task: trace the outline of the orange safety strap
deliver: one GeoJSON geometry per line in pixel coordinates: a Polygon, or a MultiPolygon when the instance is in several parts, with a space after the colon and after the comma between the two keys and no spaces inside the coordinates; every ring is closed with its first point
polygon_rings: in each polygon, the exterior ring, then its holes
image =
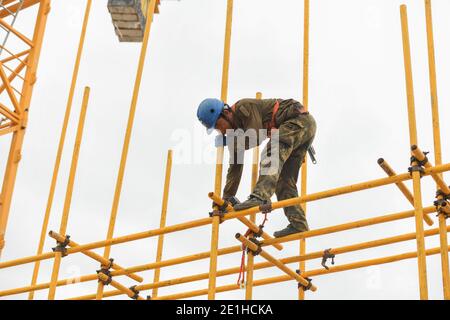
{"type": "Polygon", "coordinates": [[[271,137],[271,133],[272,129],[277,129],[276,122],[276,115],[279,109],[280,105],[278,100],[276,100],[276,102],[273,108],[272,116],[271,121],[268,125],[267,128],[269,138],[271,137]]]}
{"type": "MultiPolygon", "coordinates": [[[[240,288],[244,288],[245,284],[245,263],[246,247],[243,243],[242,246],[242,252],[240,269],[239,276],[237,282],[237,286],[238,284],[240,288]]],[[[264,228],[265,224],[268,220],[267,215],[269,213],[264,213],[264,219],[261,225],[259,226],[261,230],[264,228]]],[[[253,233],[251,229],[248,229],[244,235],[247,238],[253,233]]]]}

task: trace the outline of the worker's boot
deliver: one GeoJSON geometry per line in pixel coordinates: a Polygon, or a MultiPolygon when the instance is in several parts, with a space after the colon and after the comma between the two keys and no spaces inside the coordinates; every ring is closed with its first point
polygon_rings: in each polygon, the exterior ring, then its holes
{"type": "Polygon", "coordinates": [[[290,223],[287,227],[279,231],[274,232],[273,236],[276,238],[278,238],[286,236],[293,234],[303,232],[308,230],[301,230],[297,229],[291,224],[290,223]]]}
{"type": "Polygon", "coordinates": [[[235,204],[233,207],[235,211],[239,211],[247,209],[265,204],[266,201],[265,201],[257,196],[252,194],[252,195],[249,196],[247,200],[241,203],[235,204]]]}

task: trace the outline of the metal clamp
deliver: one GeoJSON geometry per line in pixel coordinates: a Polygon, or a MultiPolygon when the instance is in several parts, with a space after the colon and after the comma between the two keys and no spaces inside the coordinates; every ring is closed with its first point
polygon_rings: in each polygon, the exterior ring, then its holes
{"type": "Polygon", "coordinates": [[[254,235],[253,236],[256,238],[262,237],[263,233],[264,233],[264,229],[263,231],[264,226],[263,225],[259,225],[259,228],[257,232],[252,234],[254,235]]]}
{"type": "Polygon", "coordinates": [[[101,270],[109,270],[113,267],[114,263],[114,259],[112,258],[111,257],[108,261],[108,264],[106,265],[101,265],[101,270]]]}
{"type": "Polygon", "coordinates": [[[426,157],[422,160],[418,160],[415,156],[411,156],[410,160],[411,164],[414,162],[415,162],[420,166],[425,166],[429,161],[427,157],[427,155],[430,153],[428,152],[423,152],[423,153],[425,156],[426,157]]]}
{"type": "Polygon", "coordinates": [[[67,246],[69,245],[70,241],[70,236],[68,235],[66,235],[64,242],[61,242],[57,241],[57,246],[53,248],[52,249],[53,252],[60,252],[62,256],[63,257],[67,256],[67,246]]]}
{"type": "Polygon", "coordinates": [[[261,243],[255,238],[254,237],[247,239],[252,242],[256,245],[257,245],[257,249],[254,251],[247,247],[247,253],[252,253],[253,256],[255,256],[259,255],[262,251],[261,243]]]}
{"type": "Polygon", "coordinates": [[[112,281],[111,269],[114,263],[113,264],[114,259],[110,257],[108,265],[101,265],[101,269],[95,271],[99,274],[101,273],[108,277],[107,281],[99,279],[99,282],[102,282],[104,286],[105,285],[109,285],[112,281]]]}
{"type": "Polygon", "coordinates": [[[436,198],[438,199],[434,201],[434,205],[436,208],[438,214],[435,216],[439,217],[441,215],[446,219],[450,218],[449,210],[445,210],[444,208],[449,208],[450,206],[450,194],[445,194],[442,190],[438,189],[436,193],[436,198]]]}
{"type": "Polygon", "coordinates": [[[218,206],[220,205],[216,204],[218,208],[219,211],[225,213],[227,213],[228,205],[231,204],[227,201],[223,201],[225,202],[221,205],[223,206],[218,206]]]}
{"type": "Polygon", "coordinates": [[[438,189],[436,192],[436,198],[442,197],[442,199],[446,200],[450,200],[450,194],[448,194],[444,193],[441,189],[438,189]]]}
{"type": "Polygon", "coordinates": [[[214,210],[211,212],[209,212],[209,216],[212,217],[210,218],[218,216],[220,219],[220,223],[224,222],[223,221],[224,215],[225,217],[225,212],[218,210],[214,210]]]}
{"type": "Polygon", "coordinates": [[[439,199],[434,201],[434,206],[435,206],[437,211],[437,215],[435,216],[440,217],[438,216],[443,215],[445,219],[448,219],[450,216],[447,209],[446,211],[444,208],[444,207],[448,208],[450,207],[450,203],[447,200],[443,199],[439,199]]]}
{"type": "MultiPolygon", "coordinates": [[[[307,291],[311,289],[312,285],[312,279],[307,277],[304,277],[304,279],[309,283],[306,285],[301,284],[303,283],[298,282],[298,289],[303,289],[303,291],[307,291]]],[[[301,270],[296,270],[296,273],[300,275],[301,275],[301,270]]]]}
{"type": "Polygon", "coordinates": [[[421,177],[424,175],[425,171],[424,172],[424,167],[428,162],[429,161],[426,155],[430,152],[424,152],[425,158],[422,160],[418,160],[415,156],[411,156],[410,161],[411,167],[408,168],[408,172],[412,175],[413,172],[419,172],[421,177]]]}
{"type": "Polygon", "coordinates": [[[136,285],[134,285],[128,288],[135,294],[131,297],[130,297],[131,299],[136,300],[139,298],[139,293],[141,292],[136,289],[136,285]]]}
{"type": "Polygon", "coordinates": [[[332,254],[331,251],[332,249],[331,248],[324,250],[324,253],[323,253],[321,265],[327,270],[329,270],[329,268],[326,264],[329,258],[330,260],[331,258],[331,264],[333,265],[335,264],[334,257],[335,259],[335,254],[332,254]]]}
{"type": "Polygon", "coordinates": [[[96,271],[98,275],[99,273],[103,274],[109,278],[107,280],[103,280],[99,278],[98,282],[104,283],[102,284],[106,286],[108,285],[112,282],[112,278],[111,271],[105,269],[101,269],[96,271]]]}
{"type": "Polygon", "coordinates": [[[408,172],[409,172],[411,176],[413,172],[418,172],[420,173],[420,177],[422,177],[424,175],[425,171],[424,172],[424,167],[417,165],[413,165],[415,166],[412,166],[408,168],[408,172]]]}
{"type": "Polygon", "coordinates": [[[268,200],[264,202],[265,203],[259,206],[259,211],[260,209],[261,213],[265,214],[269,213],[273,210],[271,201],[269,200],[268,200]]]}

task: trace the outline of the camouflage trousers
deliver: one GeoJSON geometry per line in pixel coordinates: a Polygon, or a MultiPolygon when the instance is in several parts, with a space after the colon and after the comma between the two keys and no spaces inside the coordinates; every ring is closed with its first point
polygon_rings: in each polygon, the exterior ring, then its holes
{"type": "MultiPolygon", "coordinates": [[[[308,112],[292,119],[287,120],[280,125],[278,129],[278,144],[274,134],[271,139],[263,151],[261,157],[259,178],[252,194],[264,200],[268,200],[275,193],[279,201],[295,197],[298,197],[297,184],[300,168],[305,158],[306,154],[314,139],[316,131],[316,123],[313,117],[308,112]],[[278,165],[273,165],[275,161],[278,165]]],[[[309,230],[308,224],[303,210],[299,204],[291,207],[285,207],[284,212],[288,220],[292,226],[301,231],[309,230]]]]}

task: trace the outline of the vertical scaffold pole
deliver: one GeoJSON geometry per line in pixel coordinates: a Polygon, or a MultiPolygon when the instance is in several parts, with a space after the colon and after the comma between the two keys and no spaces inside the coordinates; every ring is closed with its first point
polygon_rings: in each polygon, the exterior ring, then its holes
{"type": "MultiPolygon", "coordinates": [[[[77,131],[70,169],[65,198],[59,233],[59,234],[65,237],[68,223],[69,215],[75,180],[79,156],[80,148],[82,140],[83,132],[90,92],[90,88],[86,87],[84,91],[82,106],[79,119],[77,131]]],[[[56,250],[49,290],[48,299],[50,300],[54,300],[56,291],[57,283],[61,260],[63,256],[61,251],[56,250]]]]}
{"type": "MultiPolygon", "coordinates": [[[[228,93],[229,65],[230,61],[231,36],[233,7],[233,0],[227,0],[227,6],[226,25],[224,49],[222,80],[221,97],[222,101],[226,102],[228,93]]],[[[210,258],[210,272],[208,288],[208,300],[215,300],[216,286],[217,260],[219,233],[220,217],[214,215],[212,225],[211,245],[210,258]]],[[[221,195],[222,180],[224,149],[224,148],[221,146],[217,148],[216,157],[216,169],[214,191],[216,195],[221,195]]]]}
{"type": "MultiPolygon", "coordinates": [[[[88,0],[86,6],[83,24],[74,68],[72,78],[66,109],[60,136],[58,148],[53,171],[50,189],[48,197],[46,209],[40,235],[40,239],[37,252],[37,256],[43,252],[52,206],[58,177],[62,154],[64,148],[66,133],[72,107],[75,89],[77,82],[80,63],[84,45],[86,32],[87,28],[92,0],[88,0]]],[[[31,284],[32,287],[36,284],[40,267],[40,261],[36,261],[34,267],[31,284]]],[[[30,291],[28,297],[29,301],[34,298],[34,291],[30,291]]]]}
{"type": "MultiPolygon", "coordinates": [[[[252,300],[253,286],[254,262],[254,255],[248,253],[247,258],[247,275],[245,285],[246,292],[245,293],[245,300],[252,300]]],[[[252,165],[251,188],[252,193],[258,178],[259,150],[259,146],[253,147],[252,165]]],[[[250,217],[250,222],[256,223],[256,214],[252,214],[250,217]]],[[[256,94],[256,99],[262,99],[262,93],[258,92],[256,94]]]]}
{"type": "MultiPolygon", "coordinates": [[[[157,0],[151,0],[150,4],[147,8],[146,19],[146,23],[137,71],[130,108],[126,131],[123,146],[120,163],[116,184],[113,202],[111,212],[109,226],[107,234],[107,239],[111,239],[113,236],[120,198],[122,186],[127,160],[130,141],[136,110],[137,103],[139,95],[141,82],[144,69],[145,61],[149,39],[150,32],[157,0]]],[[[97,290],[97,299],[102,299],[104,286],[102,282],[99,282],[97,290]]],[[[106,246],[104,252],[104,258],[108,259],[110,255],[111,246],[106,246]]]]}
{"type": "MultiPolygon", "coordinates": [[[[429,77],[430,85],[431,103],[432,117],[433,131],[434,145],[435,165],[442,165],[441,137],[440,136],[440,127],[439,110],[437,88],[437,81],[435,56],[434,41],[432,15],[431,0],[425,0],[426,27],[427,33],[427,41],[429,65],[429,77]]],[[[441,256],[441,262],[443,286],[444,297],[445,301],[450,299],[450,286],[449,261],[447,248],[448,248],[447,228],[446,219],[444,214],[438,214],[439,223],[441,256]]]]}
{"type": "MultiPolygon", "coordinates": [[[[416,236],[417,248],[418,266],[420,295],[420,299],[424,300],[428,299],[427,276],[426,263],[425,244],[423,222],[423,213],[421,189],[421,173],[418,171],[413,171],[412,174],[413,179],[414,199],[415,214],[416,236]]],[[[415,107],[412,70],[410,44],[409,36],[407,10],[406,5],[401,5],[400,7],[402,34],[404,59],[406,87],[409,125],[410,139],[410,146],[417,145],[417,135],[415,107]]],[[[412,166],[417,166],[419,163],[413,163],[412,166]]]]}
{"type": "MultiPolygon", "coordinates": [[[[168,150],[166,167],[164,188],[163,195],[162,207],[161,211],[160,228],[164,228],[166,225],[167,211],[169,195],[170,184],[172,164],[172,150],[168,150]]],[[[160,234],[158,238],[158,242],[156,258],[156,263],[160,262],[162,258],[164,239],[164,234],[160,234]]],[[[160,274],[161,268],[155,268],[154,274],[154,278],[153,283],[159,282],[160,278],[160,274]]],[[[152,297],[156,297],[158,294],[158,287],[154,287],[152,291],[152,297]]]]}
{"type": "MultiPolygon", "coordinates": [[[[306,110],[308,110],[309,98],[309,31],[310,5],[309,0],[304,0],[304,21],[303,54],[303,104],[306,110]]],[[[301,196],[305,196],[307,193],[307,160],[302,164],[301,177],[301,196]]],[[[306,239],[300,239],[300,255],[305,255],[306,251],[306,239]]],[[[298,296],[299,300],[305,300],[305,292],[301,286],[298,291],[298,296]]],[[[305,260],[299,263],[299,269],[301,272],[305,272],[306,264],[305,260]]],[[[307,205],[305,202],[302,206],[306,216],[307,205]]]]}

